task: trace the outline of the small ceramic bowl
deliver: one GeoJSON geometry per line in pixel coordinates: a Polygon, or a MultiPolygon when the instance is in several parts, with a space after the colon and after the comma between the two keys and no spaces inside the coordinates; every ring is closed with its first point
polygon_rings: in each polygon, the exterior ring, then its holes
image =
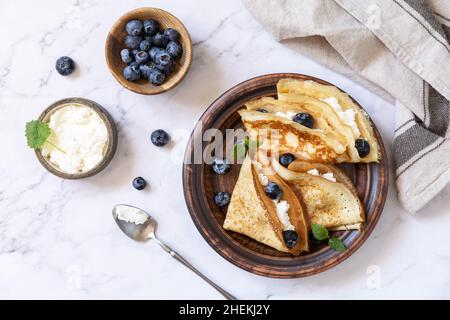
{"type": "Polygon", "coordinates": [[[106,126],[108,134],[108,141],[103,159],[98,165],[89,171],[73,174],[64,172],[57,166],[49,161],[46,157],[42,155],[41,150],[36,150],[35,153],[39,161],[43,166],[46,169],[51,173],[59,177],[66,179],[80,179],[90,177],[95,175],[102,171],[110,162],[114,156],[118,141],[117,130],[114,121],[108,112],[100,105],[93,101],[81,98],[65,98],[54,103],[44,110],[44,112],[40,115],[39,120],[43,122],[49,122],[51,115],[58,110],[67,106],[70,105],[76,104],[88,107],[94,110],[104,122],[106,126]]]}
{"type": "Polygon", "coordinates": [[[152,95],[162,93],[169,90],[179,84],[186,75],[189,70],[192,63],[192,42],[189,34],[187,30],[180,20],[168,12],[157,8],[145,7],[147,8],[139,8],[125,14],[113,25],[107,37],[105,49],[106,60],[109,69],[117,81],[124,87],[136,93],[147,95],[152,95]],[[176,29],[180,34],[180,41],[183,51],[182,57],[176,62],[175,72],[168,76],[162,85],[156,86],[144,79],[134,82],[127,81],[123,75],[123,70],[127,65],[121,61],[120,51],[125,48],[124,39],[127,34],[125,28],[126,23],[134,19],[142,21],[149,19],[156,19],[160,24],[162,29],[171,28],[176,29]]]}

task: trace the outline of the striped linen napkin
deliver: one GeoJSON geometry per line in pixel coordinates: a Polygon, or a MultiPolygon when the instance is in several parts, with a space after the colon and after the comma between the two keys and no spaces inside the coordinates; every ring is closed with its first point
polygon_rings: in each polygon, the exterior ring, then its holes
{"type": "Polygon", "coordinates": [[[417,212],[450,182],[450,102],[450,1],[427,0],[242,0],[247,8],[278,40],[297,51],[361,83],[376,93],[396,104],[396,124],[394,145],[395,175],[399,200],[408,212],[417,212]]]}

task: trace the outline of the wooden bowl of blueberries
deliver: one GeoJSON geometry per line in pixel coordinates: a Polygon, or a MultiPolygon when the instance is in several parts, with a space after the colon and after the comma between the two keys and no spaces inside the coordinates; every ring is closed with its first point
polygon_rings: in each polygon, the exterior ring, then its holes
{"type": "Polygon", "coordinates": [[[178,85],[183,79],[189,70],[192,62],[192,44],[190,36],[182,22],[166,11],[156,8],[139,8],[125,14],[112,26],[107,38],[105,52],[108,66],[115,79],[124,87],[139,94],[152,95],[164,92],[178,85]]]}

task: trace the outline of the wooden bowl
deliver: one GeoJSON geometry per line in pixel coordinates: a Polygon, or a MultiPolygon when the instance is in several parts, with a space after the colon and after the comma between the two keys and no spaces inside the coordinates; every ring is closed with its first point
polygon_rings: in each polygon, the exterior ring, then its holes
{"type": "Polygon", "coordinates": [[[259,275],[278,278],[292,278],[309,276],[326,270],[335,266],[350,256],[366,241],[378,222],[386,199],[388,188],[388,160],[380,134],[373,123],[375,135],[380,146],[381,156],[381,163],[359,164],[345,164],[339,165],[354,183],[366,213],[366,222],[362,231],[348,231],[332,232],[333,236],[339,237],[348,248],[342,252],[333,251],[326,244],[312,247],[310,252],[297,257],[276,250],[243,235],[222,229],[227,209],[217,207],[214,203],[213,196],[215,192],[222,191],[233,192],[240,170],[240,165],[232,165],[231,171],[223,175],[214,174],[209,164],[191,164],[193,156],[195,144],[200,145],[203,151],[209,142],[202,140],[204,132],[211,128],[220,129],[224,135],[226,129],[244,128],[237,110],[244,108],[245,102],[265,96],[277,96],[276,83],[283,78],[293,78],[305,80],[313,80],[323,84],[331,83],[309,76],[285,73],[287,74],[272,74],[254,78],[237,85],[218,98],[203,114],[192,134],[186,150],[183,172],[183,184],[185,199],[191,216],[196,226],[204,238],[220,255],[240,268],[259,275]]]}
{"type": "Polygon", "coordinates": [[[58,110],[71,104],[77,104],[89,107],[95,111],[105,123],[108,133],[108,142],[103,160],[95,167],[88,171],[80,173],[72,174],[61,171],[56,165],[50,162],[47,158],[42,155],[41,150],[36,150],[35,153],[39,161],[43,166],[46,169],[51,173],[59,177],[66,179],[80,179],[93,176],[105,169],[112,159],[115,153],[118,139],[117,130],[114,121],[108,112],[100,105],[93,101],[82,98],[67,98],[58,101],[47,107],[39,117],[39,120],[43,122],[48,122],[52,114],[58,110]]]}
{"type": "Polygon", "coordinates": [[[193,55],[192,42],[189,33],[181,21],[171,14],[161,9],[147,7],[133,10],[120,17],[118,21],[112,27],[107,37],[105,49],[106,60],[109,69],[117,81],[124,87],[136,93],[147,95],[152,95],[162,93],[169,90],[179,84],[184,78],[191,67],[193,55]],[[163,29],[170,28],[176,29],[180,34],[180,41],[183,51],[182,57],[177,62],[175,72],[168,76],[162,85],[156,86],[144,79],[134,82],[127,81],[123,75],[123,70],[126,64],[121,61],[120,51],[125,48],[124,39],[127,34],[125,28],[126,23],[134,19],[140,20],[153,19],[158,21],[163,29]]]}

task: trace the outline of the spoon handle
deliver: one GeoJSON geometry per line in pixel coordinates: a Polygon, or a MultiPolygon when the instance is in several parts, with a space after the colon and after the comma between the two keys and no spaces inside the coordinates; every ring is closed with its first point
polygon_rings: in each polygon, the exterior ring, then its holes
{"type": "Polygon", "coordinates": [[[227,299],[230,300],[238,300],[234,296],[230,294],[212,281],[204,275],[198,270],[193,266],[184,258],[179,254],[173,250],[167,245],[162,242],[157,238],[153,237],[154,240],[167,252],[175,259],[183,264],[212,286],[227,299]]]}

